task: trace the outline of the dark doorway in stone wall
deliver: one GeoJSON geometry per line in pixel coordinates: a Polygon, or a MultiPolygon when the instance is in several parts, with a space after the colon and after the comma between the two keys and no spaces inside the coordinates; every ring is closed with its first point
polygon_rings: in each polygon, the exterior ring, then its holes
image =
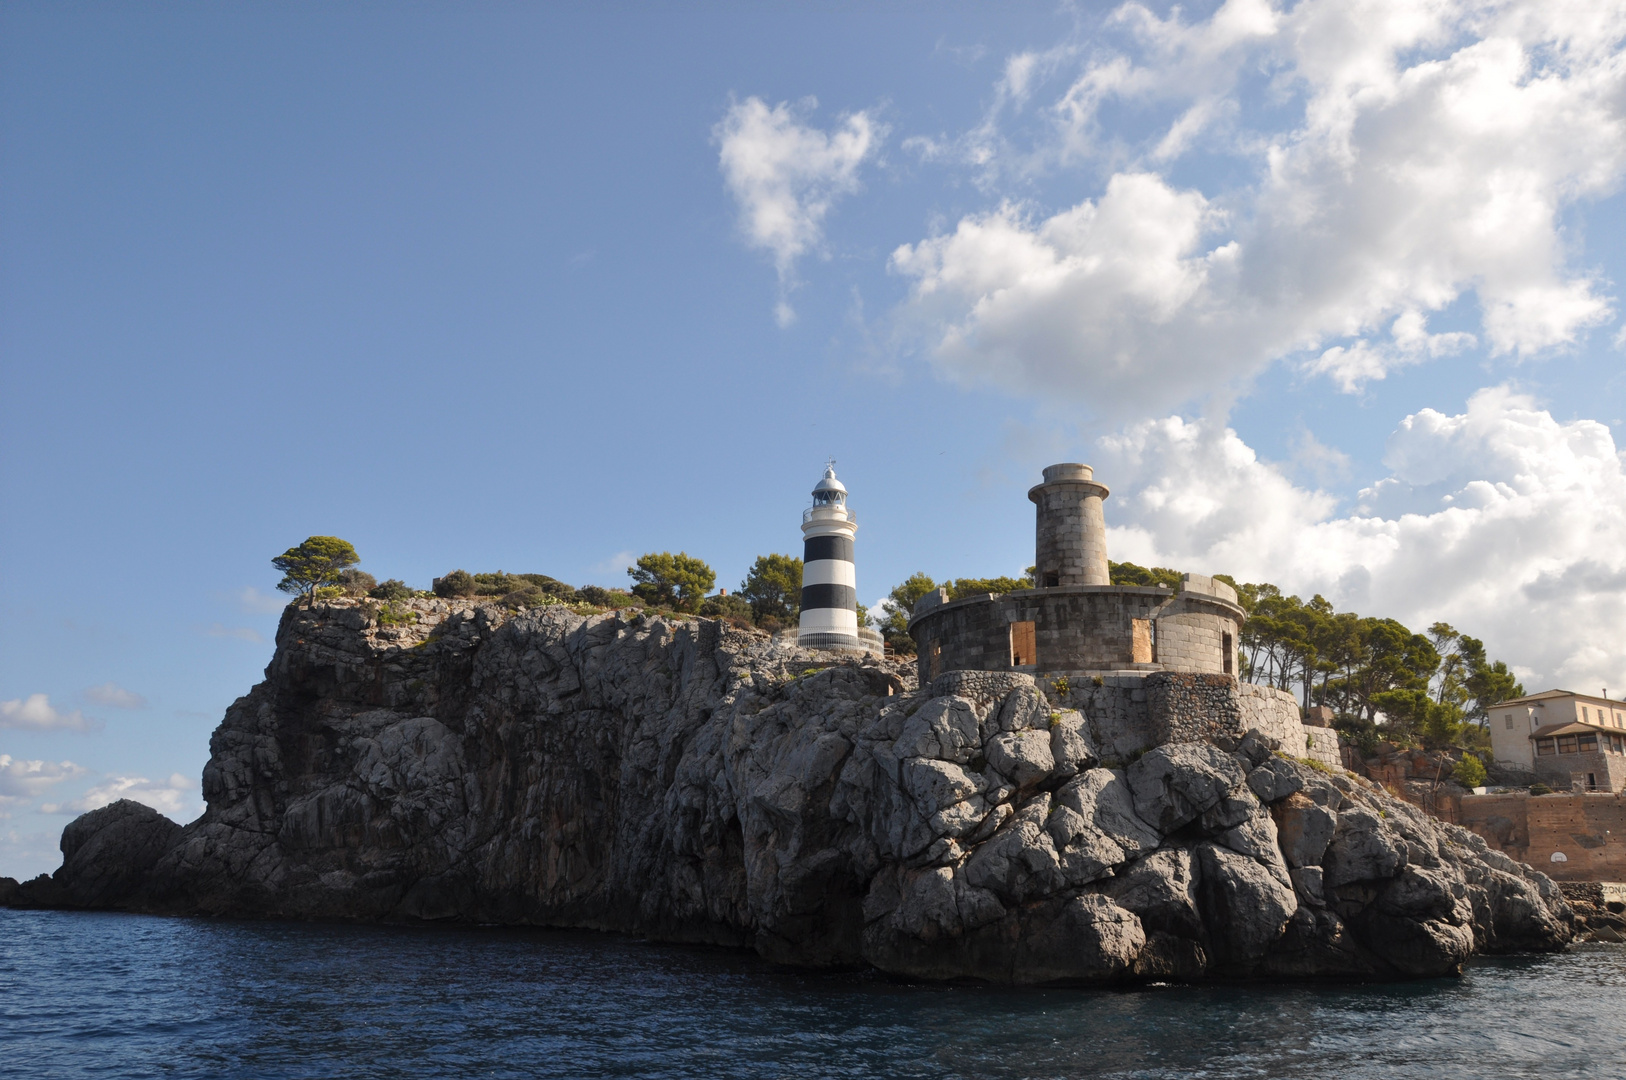
{"type": "Polygon", "coordinates": [[[1234,657],[1233,638],[1231,634],[1226,633],[1222,635],[1222,650],[1223,672],[1227,675],[1234,675],[1234,657]]]}

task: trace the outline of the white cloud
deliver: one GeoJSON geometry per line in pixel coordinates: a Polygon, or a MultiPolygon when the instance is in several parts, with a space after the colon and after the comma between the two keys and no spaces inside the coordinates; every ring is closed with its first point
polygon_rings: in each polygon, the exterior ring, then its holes
{"type": "Polygon", "coordinates": [[[253,628],[245,627],[229,627],[217,622],[210,625],[206,631],[208,636],[216,638],[224,638],[259,643],[265,640],[262,634],[253,628]]]}
{"type": "Polygon", "coordinates": [[[241,611],[248,614],[280,614],[287,606],[290,598],[285,594],[266,594],[251,586],[245,586],[231,596],[241,611]]]}
{"type": "Polygon", "coordinates": [[[1440,618],[1487,642],[1492,654],[1528,672],[1528,690],[1560,685],[1576,689],[1626,685],[1626,472],[1607,426],[1587,419],[1560,423],[1529,398],[1504,386],[1480,390],[1456,416],[1425,409],[1405,418],[1389,438],[1384,461],[1391,474],[1362,491],[1354,508],[1342,514],[1333,496],[1293,484],[1279,468],[1259,460],[1233,431],[1175,418],[1143,422],[1098,443],[1097,475],[1115,488],[1108,506],[1113,558],[1268,581],[1306,597],[1319,592],[1344,610],[1396,618],[1416,628],[1440,618]]]}
{"type": "Polygon", "coordinates": [[[635,566],[637,557],[633,552],[624,550],[616,553],[589,568],[593,574],[608,575],[616,575],[617,579],[614,583],[616,587],[625,587],[625,579],[626,571],[635,566]]]}
{"type": "Polygon", "coordinates": [[[40,760],[15,759],[9,755],[0,754],[0,805],[24,801],[36,797],[55,785],[83,774],[86,770],[70,761],[52,762],[40,760]]]}
{"type": "Polygon", "coordinates": [[[84,690],[84,697],[95,704],[124,709],[140,709],[146,707],[147,701],[142,695],[128,690],[112,682],[109,682],[84,690]]]}
{"type": "Polygon", "coordinates": [[[858,166],[878,150],[888,130],[865,110],[843,116],[832,133],[810,126],[802,119],[818,105],[812,97],[795,105],[783,103],[770,107],[757,96],[733,104],[712,132],[720,150],[720,167],[729,190],[739,207],[741,231],[752,246],[768,250],[773,256],[781,290],[775,314],[782,327],[795,319],[787,298],[795,283],[795,264],[804,254],[821,249],[824,220],[836,199],[859,189],[858,166]]]}
{"type": "Polygon", "coordinates": [[[51,706],[47,694],[37,693],[24,698],[0,702],[0,729],[55,730],[74,730],[83,731],[96,730],[103,726],[100,720],[84,716],[80,711],[62,712],[51,706]]]}
{"type": "MultiPolygon", "coordinates": [[[[1080,50],[1084,68],[1048,107],[1049,125],[1037,151],[1013,151],[979,127],[977,141],[1032,171],[1090,160],[1112,166],[1102,194],[1054,214],[1006,203],[893,253],[892,267],[912,284],[903,314],[950,377],[1026,392],[1071,394],[1095,408],[1154,415],[1206,394],[1227,392],[1277,358],[1311,354],[1304,366],[1350,392],[1394,369],[1482,342],[1492,354],[1526,358],[1569,345],[1613,314],[1604,283],[1574,265],[1560,222],[1568,207],[1614,191],[1626,166],[1626,7],[1537,2],[1303,0],[1286,11],[1262,0],[1228,0],[1210,18],[1187,24],[1177,7],[1166,20],[1130,3],[1108,21],[1129,37],[1126,51],[1080,50]],[[1244,179],[1205,191],[1174,184],[1163,171],[1198,145],[1245,162],[1244,179]],[[1477,332],[1430,333],[1430,318],[1471,291],[1481,311],[1477,332]],[[1170,122],[1149,131],[1102,130],[1109,101],[1132,113],[1172,109],[1170,122]]],[[[1039,96],[1031,69],[997,84],[996,99],[1039,96]]],[[[1238,170],[1204,170],[1202,176],[1230,177],[1238,170]]]]}
{"type": "Polygon", "coordinates": [[[41,804],[43,813],[79,814],[103,807],[121,799],[130,799],[144,804],[176,820],[186,821],[201,811],[193,793],[196,784],[180,773],[174,773],[167,780],[151,781],[144,777],[108,776],[104,782],[91,788],[80,798],[66,802],[41,804]]]}

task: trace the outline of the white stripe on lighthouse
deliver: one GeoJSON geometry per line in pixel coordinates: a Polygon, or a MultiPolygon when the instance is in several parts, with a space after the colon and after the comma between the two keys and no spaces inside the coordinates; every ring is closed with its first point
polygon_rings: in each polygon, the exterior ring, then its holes
{"type": "Polygon", "coordinates": [[[856,588],[856,575],[854,563],[843,560],[819,560],[804,564],[803,575],[803,585],[837,584],[856,588]]]}

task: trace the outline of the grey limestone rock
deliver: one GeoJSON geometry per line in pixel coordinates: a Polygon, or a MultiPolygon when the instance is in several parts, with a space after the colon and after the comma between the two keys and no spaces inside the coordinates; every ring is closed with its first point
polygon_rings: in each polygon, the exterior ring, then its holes
{"type": "Polygon", "coordinates": [[[1126,772],[1138,816],[1163,833],[1173,832],[1204,813],[1216,808],[1244,783],[1245,775],[1235,759],[1215,746],[1198,743],[1182,743],[1156,747],[1140,757],[1126,772]]]}
{"type": "MultiPolygon", "coordinates": [[[[619,613],[580,615],[558,605],[517,613],[465,600],[407,601],[416,622],[382,626],[370,601],[289,607],[265,679],[226,711],[204,772],[205,815],[183,829],[132,803],[80,817],[64,834],[65,866],[52,878],[0,887],[0,902],[251,916],[491,923],[599,928],[670,940],[747,947],[776,962],[810,966],[867,964],[910,977],[1042,983],[1288,975],[1387,976],[1449,973],[1473,950],[1561,949],[1574,931],[1570,912],[1553,883],[1361,782],[1274,756],[1263,737],[1146,746],[1132,741],[1133,688],[1110,677],[1074,690],[1060,709],[1026,673],[950,672],[917,689],[912,664],[807,653],[718,622],[619,613]],[[1106,768],[1096,746],[1133,764],[1106,768]]],[[[1222,679],[1202,683],[1205,702],[1226,690],[1222,679]]]]}
{"type": "Polygon", "coordinates": [[[1357,808],[1338,815],[1336,829],[1322,861],[1325,885],[1335,887],[1355,882],[1390,878],[1406,863],[1406,853],[1402,838],[1385,826],[1379,815],[1363,808],[1357,808]]]}
{"type": "Polygon", "coordinates": [[[131,800],[123,799],[75,818],[64,830],[59,844],[65,861],[56,874],[16,885],[8,902],[13,905],[102,909],[125,907],[141,890],[152,867],[172,848],[183,828],[152,808],[131,800]]]}
{"type": "Polygon", "coordinates": [[[1337,826],[1337,815],[1296,792],[1272,807],[1272,813],[1277,823],[1280,849],[1289,867],[1319,867],[1337,826]]]}

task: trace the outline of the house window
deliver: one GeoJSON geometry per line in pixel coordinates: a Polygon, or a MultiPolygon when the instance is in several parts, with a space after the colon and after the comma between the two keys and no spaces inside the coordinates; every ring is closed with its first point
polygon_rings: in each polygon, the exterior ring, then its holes
{"type": "Polygon", "coordinates": [[[1152,622],[1148,619],[1131,619],[1131,663],[1149,664],[1154,662],[1154,648],[1152,622]]]}
{"type": "Polygon", "coordinates": [[[1536,740],[1536,749],[1538,756],[1549,756],[1555,754],[1554,741],[1552,738],[1542,738],[1536,740]]]}
{"type": "Polygon", "coordinates": [[[1582,722],[1588,722],[1588,711],[1587,707],[1583,706],[1581,708],[1581,718],[1582,722]]]}
{"type": "Polygon", "coordinates": [[[1559,735],[1556,740],[1558,754],[1562,755],[1567,754],[1573,754],[1577,752],[1577,738],[1573,735],[1559,735]]]}
{"type": "Polygon", "coordinates": [[[1596,778],[1594,773],[1588,773],[1586,776],[1586,783],[1587,789],[1593,791],[1597,790],[1596,778]]]}
{"type": "Polygon", "coordinates": [[[942,669],[941,650],[940,643],[934,639],[929,641],[928,648],[929,677],[934,679],[940,675],[942,669]]]}
{"type": "Polygon", "coordinates": [[[1578,748],[1579,752],[1596,752],[1598,748],[1598,743],[1597,736],[1593,734],[1583,734],[1579,736],[1578,748]]]}
{"type": "Polygon", "coordinates": [[[1505,721],[1506,730],[1514,730],[1514,715],[1510,713],[1511,714],[1506,714],[1505,721]]]}
{"type": "Polygon", "coordinates": [[[1011,663],[1014,668],[1036,664],[1036,638],[1035,623],[1031,621],[1012,622],[1009,627],[1011,663]]]}

